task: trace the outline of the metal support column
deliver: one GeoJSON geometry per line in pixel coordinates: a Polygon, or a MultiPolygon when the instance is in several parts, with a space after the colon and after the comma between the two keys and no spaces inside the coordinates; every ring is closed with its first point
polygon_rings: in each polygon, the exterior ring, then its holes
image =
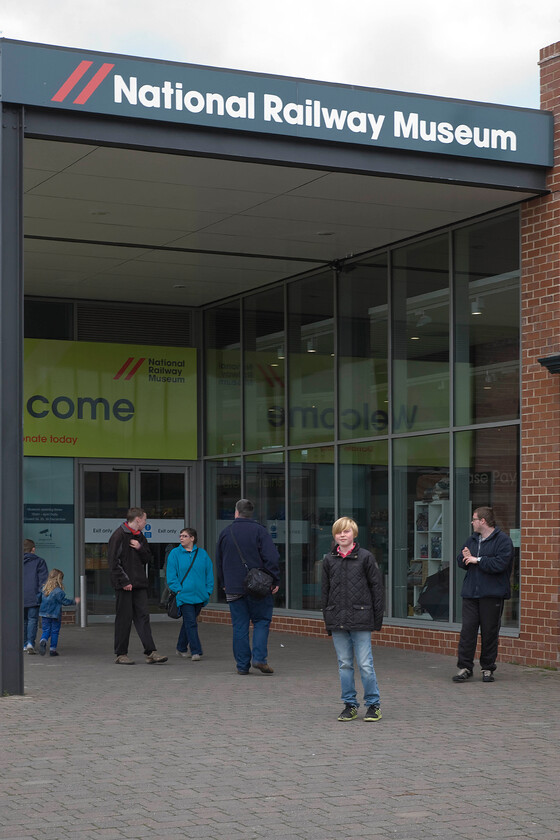
{"type": "Polygon", "coordinates": [[[22,174],[23,146],[23,107],[1,105],[0,110],[1,121],[0,138],[0,495],[0,695],[24,694],[23,665],[22,531],[23,509],[23,412],[23,197],[22,174]]]}

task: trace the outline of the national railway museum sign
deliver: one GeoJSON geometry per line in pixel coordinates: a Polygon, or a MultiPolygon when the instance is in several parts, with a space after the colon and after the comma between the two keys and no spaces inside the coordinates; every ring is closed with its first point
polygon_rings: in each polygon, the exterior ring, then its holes
{"type": "Polygon", "coordinates": [[[145,119],[183,124],[353,144],[388,149],[413,151],[547,167],[553,165],[553,116],[547,112],[296,79],[128,57],[1,40],[2,102],[145,119]]]}

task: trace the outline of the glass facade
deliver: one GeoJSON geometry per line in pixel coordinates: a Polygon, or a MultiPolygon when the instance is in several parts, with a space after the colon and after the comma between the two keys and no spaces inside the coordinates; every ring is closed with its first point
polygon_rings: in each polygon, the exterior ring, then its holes
{"type": "Polygon", "coordinates": [[[246,495],[256,503],[256,518],[268,527],[281,555],[282,580],[279,605],[295,610],[319,610],[322,556],[331,549],[331,524],[338,516],[349,515],[359,523],[359,542],[373,552],[385,578],[387,620],[444,625],[461,622],[461,572],[454,561],[469,532],[472,510],[477,506],[493,506],[498,526],[511,534],[516,550],[512,600],[505,607],[503,626],[516,628],[519,614],[519,415],[520,349],[519,216],[513,211],[340,264],[206,311],[205,370],[207,421],[205,443],[207,544],[211,546],[225,521],[232,517],[236,499],[246,495]]]}

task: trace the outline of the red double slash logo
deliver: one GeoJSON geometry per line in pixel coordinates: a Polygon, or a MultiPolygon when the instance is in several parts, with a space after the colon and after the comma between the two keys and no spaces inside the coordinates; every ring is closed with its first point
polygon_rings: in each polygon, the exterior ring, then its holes
{"type": "Polygon", "coordinates": [[[135,362],[134,357],[129,357],[116,374],[113,378],[116,380],[120,379],[124,374],[132,363],[134,363],[128,372],[125,377],[125,381],[130,380],[137,372],[145,360],[145,357],[141,357],[135,362]]]}
{"type": "MultiPolygon", "coordinates": [[[[52,98],[52,102],[63,102],[92,66],[93,62],[83,60],[76,68],[63,84],[52,98]]],[[[73,104],[81,105],[85,103],[106,77],[115,65],[104,62],[73,101],[73,104]]]]}

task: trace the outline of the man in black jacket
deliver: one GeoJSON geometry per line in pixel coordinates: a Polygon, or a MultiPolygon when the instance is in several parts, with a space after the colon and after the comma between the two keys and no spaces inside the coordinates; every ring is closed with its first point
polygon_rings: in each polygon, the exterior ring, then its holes
{"type": "Polygon", "coordinates": [[[466,571],[461,593],[463,601],[462,615],[463,619],[458,648],[458,672],[453,677],[453,681],[459,683],[465,682],[473,676],[474,658],[479,626],[481,634],[481,647],[480,662],[483,683],[494,682],[495,661],[497,657],[500,625],[505,600],[511,598],[510,583],[513,561],[513,545],[509,536],[496,527],[493,510],[489,507],[479,507],[474,512],[472,521],[473,533],[465,543],[457,559],[458,566],[466,571]]]}
{"type": "Polygon", "coordinates": [[[236,502],[234,522],[222,530],[218,540],[215,554],[219,585],[224,590],[230,611],[233,631],[233,650],[238,675],[248,675],[251,664],[264,674],[271,675],[273,670],[267,661],[267,645],[270,624],[273,612],[273,596],[278,591],[279,577],[279,554],[266,528],[251,518],[255,506],[248,500],[242,499],[236,502]],[[272,581],[270,593],[264,598],[258,600],[246,594],[244,583],[249,568],[261,568],[268,572],[272,581]],[[253,650],[250,645],[249,632],[251,622],[253,626],[253,650]]]}
{"type": "Polygon", "coordinates": [[[128,510],[127,519],[109,538],[107,557],[111,575],[111,582],[116,592],[115,636],[114,640],[116,659],[116,664],[132,665],[134,661],[127,656],[131,626],[133,622],[144,648],[147,664],[159,664],[167,661],[167,657],[157,654],[151,631],[147,592],[148,582],[145,567],[152,558],[147,541],[141,530],[146,526],[147,513],[140,508],[135,507],[128,510]]]}
{"type": "Polygon", "coordinates": [[[350,721],[357,718],[358,703],[354,677],[354,655],[357,662],[362,682],[366,707],[365,722],[381,720],[380,698],[373,660],[371,641],[371,632],[380,630],[383,622],[384,598],[381,573],[372,554],[357,543],[358,527],[354,520],[343,516],[332,525],[332,532],[335,544],[331,553],[324,556],[322,574],[322,608],[327,632],[332,636],[338,662],[342,693],[341,698],[346,706],[338,717],[338,721],[350,721]]]}

